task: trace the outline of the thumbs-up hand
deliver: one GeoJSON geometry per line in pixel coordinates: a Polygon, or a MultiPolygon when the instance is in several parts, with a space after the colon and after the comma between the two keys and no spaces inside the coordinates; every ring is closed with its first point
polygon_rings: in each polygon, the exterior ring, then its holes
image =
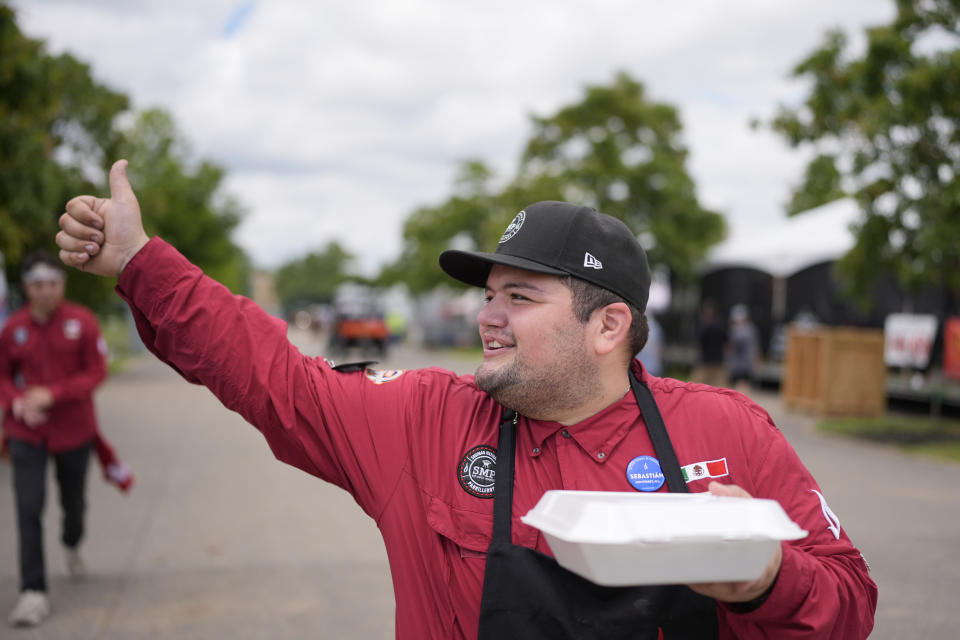
{"type": "Polygon", "coordinates": [[[111,195],[110,199],[97,198],[89,195],[78,196],[69,201],[59,223],[61,230],[57,235],[56,242],[60,249],[60,259],[66,264],[94,274],[112,277],[117,277],[129,261],[149,240],[142,226],[141,214],[138,202],[126,175],[127,160],[119,160],[112,166],[109,178],[111,195]]]}

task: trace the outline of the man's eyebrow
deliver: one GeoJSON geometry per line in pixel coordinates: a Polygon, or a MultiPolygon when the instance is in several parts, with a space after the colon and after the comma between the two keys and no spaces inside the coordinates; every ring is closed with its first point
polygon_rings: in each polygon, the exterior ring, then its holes
{"type": "MultiPolygon", "coordinates": [[[[540,293],[545,293],[544,289],[530,282],[524,281],[516,281],[512,282],[508,282],[503,284],[501,288],[505,290],[514,289],[528,290],[540,293]]],[[[489,290],[492,289],[488,284],[484,289],[489,290]]]]}

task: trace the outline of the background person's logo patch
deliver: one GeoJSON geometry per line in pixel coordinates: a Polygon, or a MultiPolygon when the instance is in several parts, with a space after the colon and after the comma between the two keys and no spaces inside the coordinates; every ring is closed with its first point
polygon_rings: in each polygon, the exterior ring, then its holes
{"type": "Polygon", "coordinates": [[[479,498],[493,498],[496,470],[496,459],[497,453],[495,449],[488,445],[479,445],[469,450],[458,464],[458,479],[463,489],[469,494],[479,498]]]}
{"type": "Polygon", "coordinates": [[[515,217],[504,232],[499,241],[499,244],[503,244],[512,238],[520,229],[522,227],[525,220],[525,210],[521,210],[515,217]]]}
{"type": "Polygon", "coordinates": [[[70,318],[65,320],[62,327],[64,337],[69,340],[75,340],[79,339],[82,333],[82,326],[79,320],[74,318],[70,318]]]}

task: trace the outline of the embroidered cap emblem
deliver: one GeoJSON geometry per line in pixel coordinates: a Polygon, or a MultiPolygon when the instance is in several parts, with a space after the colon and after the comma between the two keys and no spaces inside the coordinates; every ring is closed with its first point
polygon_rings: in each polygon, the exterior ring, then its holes
{"type": "Polygon", "coordinates": [[[499,241],[499,244],[503,244],[512,238],[520,229],[522,227],[525,220],[525,211],[521,210],[514,218],[502,235],[499,241]]]}
{"type": "Polygon", "coordinates": [[[602,270],[603,268],[602,262],[588,252],[585,252],[584,261],[584,267],[593,269],[602,270]]]}
{"type": "Polygon", "coordinates": [[[469,494],[479,498],[493,498],[496,470],[496,450],[488,445],[479,445],[469,450],[458,465],[458,479],[463,489],[469,494]]]}

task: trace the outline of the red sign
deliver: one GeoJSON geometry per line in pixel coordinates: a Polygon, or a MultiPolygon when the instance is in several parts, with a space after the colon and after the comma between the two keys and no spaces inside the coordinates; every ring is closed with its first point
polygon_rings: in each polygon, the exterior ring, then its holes
{"type": "Polygon", "coordinates": [[[900,314],[889,314],[885,320],[884,335],[885,339],[884,348],[884,356],[887,366],[923,369],[927,368],[936,336],[938,323],[935,315],[900,314]]]}
{"type": "Polygon", "coordinates": [[[960,380],[960,317],[951,317],[946,320],[944,331],[944,372],[945,376],[956,380],[960,380]]]}

